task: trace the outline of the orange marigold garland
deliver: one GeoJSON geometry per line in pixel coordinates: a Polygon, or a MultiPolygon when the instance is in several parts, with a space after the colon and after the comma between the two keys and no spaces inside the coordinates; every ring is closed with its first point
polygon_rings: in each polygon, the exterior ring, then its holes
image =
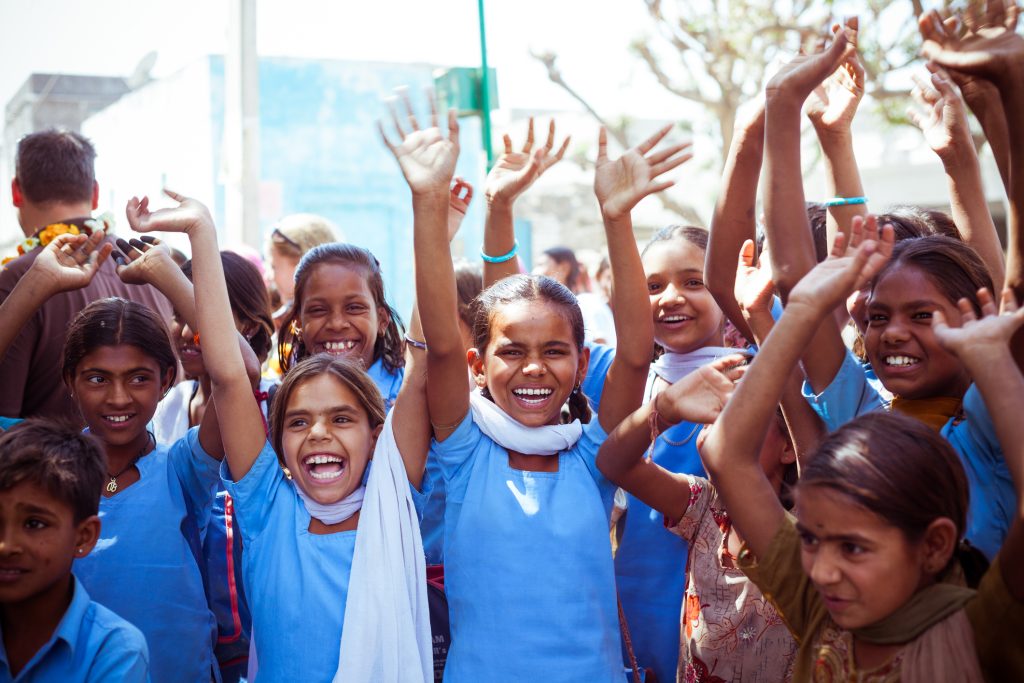
{"type": "Polygon", "coordinates": [[[112,213],[106,212],[99,217],[84,220],[81,227],[75,223],[55,223],[45,226],[32,236],[25,239],[17,245],[17,256],[7,256],[0,262],[0,266],[4,266],[8,263],[38,247],[45,247],[59,235],[68,234],[74,235],[83,234],[90,235],[95,229],[101,229],[109,233],[114,225],[114,219],[112,213]]]}

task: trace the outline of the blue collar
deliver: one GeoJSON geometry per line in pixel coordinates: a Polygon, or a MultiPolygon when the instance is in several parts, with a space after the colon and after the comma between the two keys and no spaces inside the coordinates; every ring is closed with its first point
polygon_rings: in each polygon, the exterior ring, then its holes
{"type": "MultiPolygon", "coordinates": [[[[25,670],[33,666],[53,648],[58,639],[65,642],[73,658],[75,649],[86,612],[91,602],[89,595],[84,587],[72,573],[73,585],[73,593],[72,600],[49,640],[37,651],[26,665],[25,670]]],[[[2,632],[0,632],[0,660],[9,672],[10,667],[2,638],[2,632]]]]}

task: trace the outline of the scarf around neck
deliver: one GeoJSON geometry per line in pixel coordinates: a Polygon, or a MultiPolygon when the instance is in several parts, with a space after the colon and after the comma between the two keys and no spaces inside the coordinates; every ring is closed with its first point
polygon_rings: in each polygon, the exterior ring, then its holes
{"type": "Polygon", "coordinates": [[[906,399],[894,396],[891,403],[891,410],[913,417],[928,425],[936,431],[940,430],[954,417],[959,413],[963,399],[954,397],[935,397],[923,399],[906,399]]]}
{"type": "Polygon", "coordinates": [[[350,518],[362,508],[366,486],[360,486],[342,500],[329,504],[323,504],[314,500],[303,491],[301,487],[295,485],[296,490],[310,516],[328,525],[340,523],[350,518]]]}
{"type": "Polygon", "coordinates": [[[482,432],[500,446],[507,450],[530,455],[555,455],[572,447],[582,435],[582,424],[578,419],[568,424],[550,425],[539,427],[528,427],[516,421],[477,390],[470,393],[470,407],[473,414],[473,420],[482,432]]]}
{"type": "Polygon", "coordinates": [[[751,356],[752,350],[727,347],[705,347],[686,353],[665,352],[652,364],[645,391],[645,399],[651,398],[656,379],[660,378],[669,384],[673,384],[699,368],[725,356],[736,354],[751,356]]]}

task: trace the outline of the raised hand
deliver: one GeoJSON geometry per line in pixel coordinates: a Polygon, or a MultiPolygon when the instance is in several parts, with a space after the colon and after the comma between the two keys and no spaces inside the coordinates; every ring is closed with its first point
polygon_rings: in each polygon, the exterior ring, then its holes
{"type": "Polygon", "coordinates": [[[145,234],[141,239],[117,240],[118,251],[113,252],[113,258],[118,264],[116,271],[121,280],[128,284],[153,284],[159,281],[161,274],[166,273],[178,268],[166,246],[159,239],[145,234]]]}
{"type": "Polygon", "coordinates": [[[968,365],[972,360],[981,363],[990,363],[993,348],[1008,349],[1009,341],[1024,323],[1024,308],[1020,308],[1011,289],[1003,289],[1001,311],[998,310],[991,294],[986,288],[978,289],[978,298],[981,305],[982,317],[978,317],[969,299],[961,298],[958,302],[960,322],[947,320],[940,308],[933,312],[932,325],[936,338],[943,347],[963,360],[968,365]]]}
{"type": "Polygon", "coordinates": [[[149,206],[149,198],[144,196],[141,200],[134,196],[127,202],[126,213],[129,224],[135,232],[145,233],[154,231],[191,233],[198,229],[213,228],[213,222],[207,207],[198,200],[184,196],[165,188],[164,193],[173,200],[177,202],[179,206],[150,211],[149,206]]]}
{"type": "Polygon", "coordinates": [[[503,136],[504,152],[497,160],[487,177],[485,184],[485,194],[489,202],[501,201],[511,203],[546,171],[563,158],[571,138],[566,136],[557,152],[553,153],[555,138],[555,120],[550,121],[547,138],[544,145],[534,149],[534,122],[532,116],[529,120],[527,138],[520,151],[514,151],[511,139],[507,134],[503,136]]]}
{"type": "Polygon", "coordinates": [[[790,97],[797,101],[802,102],[849,58],[856,52],[856,19],[849,19],[846,27],[841,27],[834,34],[832,44],[824,51],[813,54],[801,54],[782,66],[766,87],[766,98],[771,99],[778,97],[790,97]]]}
{"type": "Polygon", "coordinates": [[[736,385],[745,373],[748,356],[738,353],[720,358],[694,371],[665,389],[656,398],[656,407],[663,418],[673,424],[686,421],[698,424],[709,424],[715,421],[732,395],[736,385]]]}
{"type": "Polygon", "coordinates": [[[103,230],[94,230],[90,236],[82,234],[75,235],[67,234],[56,236],[38,255],[25,277],[38,278],[46,287],[50,293],[54,293],[79,289],[89,284],[101,265],[111,253],[113,246],[103,241],[105,234],[103,230]]]}
{"type": "Polygon", "coordinates": [[[788,306],[809,306],[823,315],[833,310],[853,292],[864,287],[868,281],[878,273],[891,255],[894,242],[893,226],[886,224],[879,235],[876,218],[870,214],[866,219],[854,217],[848,248],[845,236],[841,233],[837,236],[830,256],[819,264],[800,280],[790,293],[788,306]]]}
{"type": "Polygon", "coordinates": [[[675,144],[652,154],[653,148],[672,130],[672,124],[668,124],[643,142],[627,151],[617,159],[609,159],[607,151],[607,131],[602,127],[599,134],[599,149],[596,163],[594,189],[604,217],[611,220],[616,220],[626,216],[640,200],[649,195],[673,186],[673,181],[657,181],[658,177],[682,164],[692,158],[692,154],[686,151],[692,143],[675,144]]]}
{"type": "Polygon", "coordinates": [[[936,14],[925,15],[918,23],[925,41],[921,49],[924,56],[951,70],[982,77],[998,83],[1020,87],[1020,79],[1024,70],[1024,38],[1015,32],[1019,10],[1014,2],[1007,7],[1002,0],[989,0],[984,14],[979,13],[975,4],[966,12],[952,17],[943,23],[936,14]],[[959,26],[964,27],[962,32],[956,30],[959,26]]]}
{"type": "Polygon", "coordinates": [[[467,181],[460,177],[455,177],[449,192],[448,233],[449,242],[455,237],[465,217],[473,196],[473,186],[467,181]]]}
{"type": "Polygon", "coordinates": [[[754,242],[748,239],[744,241],[740,252],[735,285],[735,297],[744,315],[748,320],[752,315],[765,314],[770,316],[775,290],[772,278],[772,270],[766,247],[758,260],[754,242]]]}
{"type": "MultiPolygon", "coordinates": [[[[857,108],[865,92],[865,71],[859,60],[857,53],[853,51],[839,67],[812,91],[806,102],[805,111],[815,128],[820,132],[849,133],[857,108]]],[[[837,33],[840,27],[836,25],[832,30],[837,33]]]]}
{"type": "Polygon", "coordinates": [[[429,97],[431,109],[430,127],[421,130],[407,93],[403,90],[400,95],[406,114],[409,130],[404,130],[394,103],[390,103],[393,125],[400,139],[395,143],[388,137],[382,122],[377,122],[382,140],[395,157],[413,194],[448,193],[459,153],[458,124],[454,109],[448,110],[447,135],[443,134],[439,127],[437,106],[434,97],[429,97]]]}
{"type": "Polygon", "coordinates": [[[916,86],[911,93],[917,107],[908,108],[907,113],[912,122],[921,129],[930,148],[943,159],[949,158],[966,144],[972,144],[965,103],[951,81],[947,72],[932,63],[928,69],[932,71],[930,81],[926,81],[916,74],[913,76],[916,86]]]}

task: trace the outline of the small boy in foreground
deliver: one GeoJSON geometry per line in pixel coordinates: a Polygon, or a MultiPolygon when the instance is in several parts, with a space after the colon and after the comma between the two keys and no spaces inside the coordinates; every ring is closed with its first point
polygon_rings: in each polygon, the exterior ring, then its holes
{"type": "Polygon", "coordinates": [[[93,601],[71,572],[73,561],[89,554],[99,537],[101,519],[97,516],[101,489],[105,480],[105,456],[93,438],[74,428],[32,418],[0,435],[0,682],[107,681],[145,682],[149,680],[149,653],[141,631],[108,609],[93,601]]]}

